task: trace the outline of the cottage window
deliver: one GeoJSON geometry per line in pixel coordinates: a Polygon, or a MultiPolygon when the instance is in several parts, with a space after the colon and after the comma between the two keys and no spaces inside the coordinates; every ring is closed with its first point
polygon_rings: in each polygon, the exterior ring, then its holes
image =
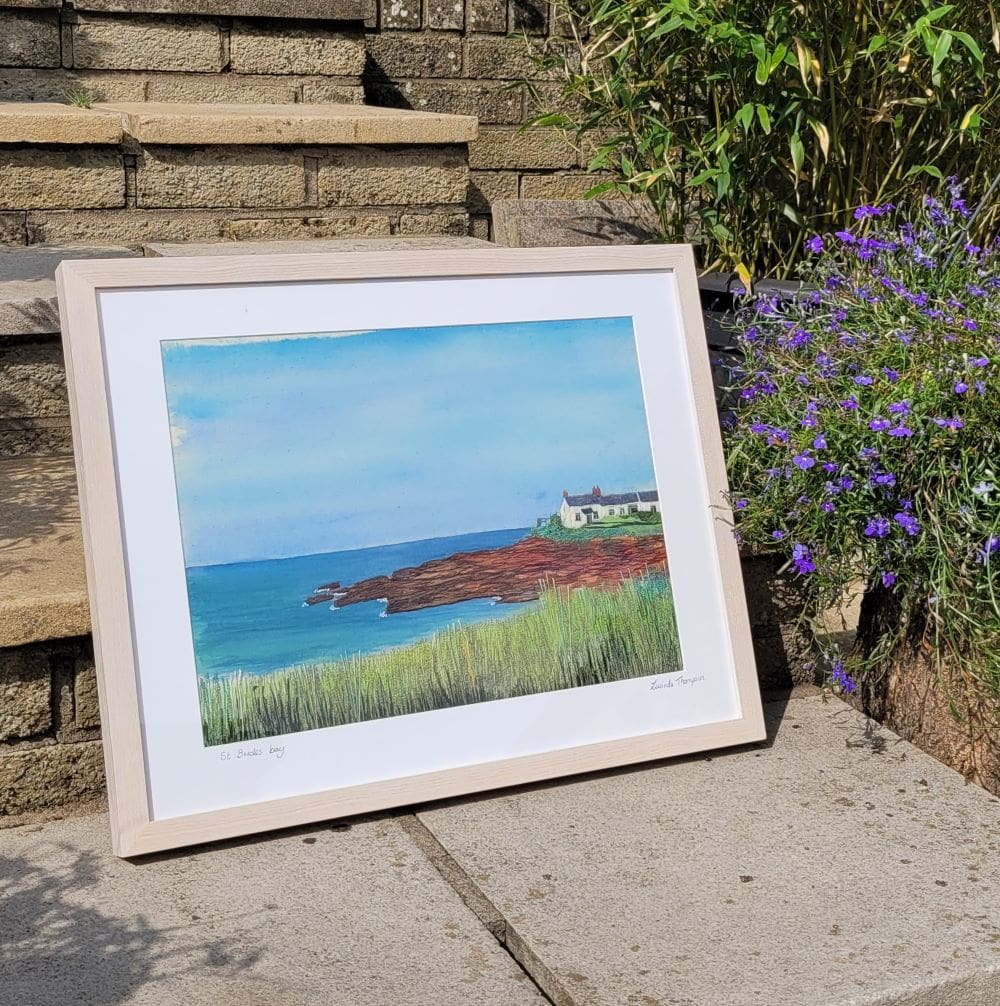
{"type": "Polygon", "coordinates": [[[582,516],[580,513],[576,513],[575,515],[575,519],[578,523],[582,520],[582,516]]]}
{"type": "Polygon", "coordinates": [[[651,504],[650,511],[656,514],[657,510],[657,505],[653,504],[652,506],[651,504]]]}

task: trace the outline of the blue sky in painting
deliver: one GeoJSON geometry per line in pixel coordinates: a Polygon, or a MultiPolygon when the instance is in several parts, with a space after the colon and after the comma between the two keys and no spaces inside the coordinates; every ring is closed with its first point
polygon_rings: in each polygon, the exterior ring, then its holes
{"type": "Polygon", "coordinates": [[[591,320],[384,330],[335,337],[328,335],[239,340],[177,341],[163,344],[163,355],[186,563],[200,565],[317,553],[472,532],[528,526],[559,508],[562,490],[586,493],[595,482],[606,492],[655,487],[631,318],[591,320]]]}

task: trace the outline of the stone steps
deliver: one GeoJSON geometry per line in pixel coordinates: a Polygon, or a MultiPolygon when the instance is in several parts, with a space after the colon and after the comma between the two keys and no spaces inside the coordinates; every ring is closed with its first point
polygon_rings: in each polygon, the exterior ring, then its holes
{"type": "Polygon", "coordinates": [[[468,235],[470,227],[468,208],[468,144],[477,134],[475,117],[351,105],[110,103],[87,108],[25,102],[0,104],[0,244],[117,244],[136,249],[148,242],[327,238],[345,236],[468,235]]]}

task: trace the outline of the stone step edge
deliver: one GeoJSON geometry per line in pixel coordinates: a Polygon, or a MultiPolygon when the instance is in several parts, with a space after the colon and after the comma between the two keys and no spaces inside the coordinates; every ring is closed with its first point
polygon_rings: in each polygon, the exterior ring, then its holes
{"type": "Polygon", "coordinates": [[[345,104],[270,104],[100,103],[91,108],[40,102],[0,102],[0,144],[120,145],[129,139],[138,143],[166,145],[426,145],[466,144],[478,135],[478,119],[473,116],[345,104]]]}

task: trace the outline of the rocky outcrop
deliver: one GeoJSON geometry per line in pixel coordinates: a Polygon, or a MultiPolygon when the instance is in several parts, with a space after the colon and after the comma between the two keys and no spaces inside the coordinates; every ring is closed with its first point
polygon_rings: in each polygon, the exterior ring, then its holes
{"type": "Polygon", "coordinates": [[[658,536],[608,538],[569,543],[531,536],[504,548],[456,554],[397,571],[387,576],[372,577],[332,592],[326,584],[305,601],[314,604],[330,599],[335,609],[370,600],[385,599],[389,614],[480,598],[495,598],[499,603],[521,602],[536,599],[544,585],[570,588],[603,586],[653,570],[666,569],[666,555],[663,539],[658,536]]]}

